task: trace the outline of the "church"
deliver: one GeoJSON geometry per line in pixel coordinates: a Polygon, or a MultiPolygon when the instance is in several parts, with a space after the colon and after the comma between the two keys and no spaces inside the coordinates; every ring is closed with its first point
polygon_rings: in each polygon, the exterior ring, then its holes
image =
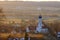
{"type": "MultiPolygon", "coordinates": [[[[34,29],[34,33],[47,33],[48,32],[48,28],[47,28],[42,20],[43,20],[41,14],[38,19],[38,23],[37,27],[31,27],[33,28],[32,32],[34,29]]],[[[27,27],[26,30],[26,32],[30,32],[31,28],[29,27],[27,27]]]]}

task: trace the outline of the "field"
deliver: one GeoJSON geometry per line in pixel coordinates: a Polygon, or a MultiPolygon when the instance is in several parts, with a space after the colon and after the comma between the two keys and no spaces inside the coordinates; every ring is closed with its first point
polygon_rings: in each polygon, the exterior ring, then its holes
{"type": "Polygon", "coordinates": [[[60,5],[59,7],[60,3],[59,5],[60,2],[0,2],[0,40],[8,40],[8,38],[14,38],[12,39],[16,38],[20,38],[18,39],[25,37],[23,38],[29,39],[26,37],[30,37],[31,39],[32,40],[56,40],[57,38],[57,32],[60,32],[60,5]],[[34,33],[36,30],[36,26],[37,28],[39,17],[38,19],[39,15],[43,16],[42,17],[42,21],[43,27],[47,28],[48,29],[48,33],[47,34],[43,33],[34,33]],[[26,33],[26,28],[29,27],[30,31],[29,33],[26,33]]]}

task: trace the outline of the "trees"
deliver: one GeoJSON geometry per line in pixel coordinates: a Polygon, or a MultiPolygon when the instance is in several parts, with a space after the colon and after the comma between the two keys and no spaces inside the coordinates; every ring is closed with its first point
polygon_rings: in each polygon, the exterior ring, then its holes
{"type": "Polygon", "coordinates": [[[3,13],[3,8],[0,8],[0,13],[3,13]]]}
{"type": "Polygon", "coordinates": [[[5,21],[6,17],[3,12],[3,8],[0,8],[0,24],[4,23],[2,22],[5,21]]]}

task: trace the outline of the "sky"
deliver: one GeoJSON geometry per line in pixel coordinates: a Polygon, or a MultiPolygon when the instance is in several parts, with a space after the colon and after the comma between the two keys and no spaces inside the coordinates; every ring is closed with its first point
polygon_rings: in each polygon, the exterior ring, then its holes
{"type": "MultiPolygon", "coordinates": [[[[60,0],[17,0],[17,1],[60,1],[60,0]]],[[[8,0],[8,1],[16,1],[16,0],[8,0]]],[[[5,0],[0,0],[0,1],[5,1],[5,0]]],[[[7,1],[7,0],[6,1],[7,1]]]]}

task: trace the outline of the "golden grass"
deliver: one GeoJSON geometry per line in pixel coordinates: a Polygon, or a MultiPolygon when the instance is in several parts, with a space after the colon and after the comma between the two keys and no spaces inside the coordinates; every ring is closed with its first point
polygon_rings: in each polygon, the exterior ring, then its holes
{"type": "MultiPolygon", "coordinates": [[[[16,38],[17,37],[18,38],[25,37],[25,33],[18,33],[14,34],[8,33],[0,33],[0,38],[8,38],[10,34],[10,36],[16,38]]],[[[41,38],[45,36],[41,34],[29,34],[31,33],[27,34],[31,37],[37,37],[41,38]]]]}

